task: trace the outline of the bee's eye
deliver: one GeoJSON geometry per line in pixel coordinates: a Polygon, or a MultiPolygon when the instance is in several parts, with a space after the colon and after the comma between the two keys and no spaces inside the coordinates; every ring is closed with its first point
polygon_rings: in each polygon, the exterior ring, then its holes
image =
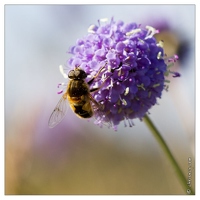
{"type": "Polygon", "coordinates": [[[68,73],[68,77],[71,79],[75,79],[73,78],[77,75],[75,75],[75,71],[73,70],[72,70],[68,73]]]}
{"type": "Polygon", "coordinates": [[[82,70],[81,69],[80,74],[82,79],[85,79],[87,76],[86,72],[82,70]]]}
{"type": "Polygon", "coordinates": [[[80,79],[85,79],[87,76],[87,74],[85,73],[86,72],[80,69],[78,71],[77,69],[74,73],[75,78],[80,79]]]}

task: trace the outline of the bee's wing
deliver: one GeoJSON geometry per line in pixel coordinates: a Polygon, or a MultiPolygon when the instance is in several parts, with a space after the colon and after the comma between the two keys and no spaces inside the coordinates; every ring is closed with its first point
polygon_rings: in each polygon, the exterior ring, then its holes
{"type": "Polygon", "coordinates": [[[48,124],[49,128],[53,128],[54,127],[59,123],[60,123],[66,114],[66,112],[68,108],[67,100],[66,95],[63,95],[63,96],[59,101],[52,113],[49,119],[49,120],[48,124]]]}

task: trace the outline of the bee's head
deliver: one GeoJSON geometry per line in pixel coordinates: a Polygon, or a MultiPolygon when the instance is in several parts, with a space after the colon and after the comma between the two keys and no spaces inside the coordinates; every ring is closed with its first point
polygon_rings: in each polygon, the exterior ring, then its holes
{"type": "Polygon", "coordinates": [[[77,80],[85,79],[87,76],[86,72],[83,70],[77,67],[78,68],[76,68],[73,70],[69,71],[68,76],[70,79],[77,80]]]}

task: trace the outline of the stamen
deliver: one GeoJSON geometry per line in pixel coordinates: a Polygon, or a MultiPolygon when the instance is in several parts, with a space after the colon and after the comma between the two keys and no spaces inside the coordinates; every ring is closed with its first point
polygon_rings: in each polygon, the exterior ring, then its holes
{"type": "Polygon", "coordinates": [[[164,85],[165,89],[165,91],[167,91],[168,93],[169,85],[164,85]]]}
{"type": "Polygon", "coordinates": [[[145,90],[144,85],[143,83],[139,85],[137,85],[137,87],[142,89],[145,90]]]}
{"type": "Polygon", "coordinates": [[[124,127],[127,127],[126,120],[126,118],[124,118],[123,122],[124,120],[124,127]]]}
{"type": "Polygon", "coordinates": [[[108,72],[111,72],[111,66],[109,65],[107,65],[107,68],[108,72]]]}
{"type": "Polygon", "coordinates": [[[154,88],[158,87],[159,85],[160,87],[160,83],[156,83],[158,84],[154,84],[153,87],[154,88]]]}
{"type": "Polygon", "coordinates": [[[111,87],[113,87],[113,79],[111,79],[110,86],[111,87]]]}
{"type": "Polygon", "coordinates": [[[171,63],[167,65],[167,69],[171,68],[173,65],[174,67],[174,63],[171,63]]]}
{"type": "Polygon", "coordinates": [[[173,74],[173,77],[180,77],[181,76],[180,73],[176,72],[169,71],[169,73],[173,74]]]}
{"type": "Polygon", "coordinates": [[[126,107],[127,103],[126,100],[121,98],[120,94],[119,97],[120,101],[121,99],[122,105],[125,105],[126,107]]]}
{"type": "Polygon", "coordinates": [[[163,53],[159,52],[157,55],[157,59],[161,59],[161,54],[163,53]]]}
{"type": "Polygon", "coordinates": [[[121,68],[118,72],[118,76],[121,76],[121,68]]]}
{"type": "Polygon", "coordinates": [[[129,92],[129,88],[128,86],[125,90],[124,95],[125,97],[129,92]]]}
{"type": "Polygon", "coordinates": [[[127,104],[127,103],[125,99],[122,99],[122,104],[126,106],[127,104]]]}
{"type": "Polygon", "coordinates": [[[154,34],[159,33],[159,31],[155,29],[155,28],[150,26],[146,26],[146,29],[148,29],[148,31],[145,38],[146,39],[153,37],[154,34]]]}
{"type": "Polygon", "coordinates": [[[122,112],[122,108],[121,107],[118,109],[118,113],[121,113],[122,112]]]}
{"type": "Polygon", "coordinates": [[[164,82],[169,83],[170,83],[170,80],[164,80],[164,82]]]}
{"type": "Polygon", "coordinates": [[[56,93],[59,94],[63,93],[63,90],[65,86],[66,88],[66,83],[62,82],[64,83],[59,83],[57,86],[57,88],[60,88],[62,85],[63,89],[59,89],[61,90],[56,93]]]}
{"type": "Polygon", "coordinates": [[[67,74],[65,73],[62,65],[60,65],[59,68],[60,72],[63,76],[64,78],[68,78],[67,74]]]}
{"type": "Polygon", "coordinates": [[[107,22],[108,20],[108,18],[103,18],[98,21],[102,22],[107,22]]]}
{"type": "Polygon", "coordinates": [[[126,126],[126,119],[128,121],[129,127],[135,126],[134,125],[134,124],[132,120],[128,118],[127,114],[125,112],[124,123],[126,128],[127,124],[126,126]]]}
{"type": "Polygon", "coordinates": [[[179,59],[178,55],[173,55],[175,56],[170,58],[169,57],[168,62],[173,62],[174,63],[179,59]]]}
{"type": "Polygon", "coordinates": [[[93,25],[90,25],[89,29],[88,27],[88,32],[91,33],[95,33],[94,28],[97,26],[93,25]]]}
{"type": "Polygon", "coordinates": [[[150,90],[148,93],[148,97],[150,98],[152,93],[150,90]]]}
{"type": "Polygon", "coordinates": [[[129,36],[137,33],[141,31],[142,30],[138,28],[138,29],[131,30],[131,31],[126,33],[126,36],[129,36]]]}
{"type": "Polygon", "coordinates": [[[161,40],[157,43],[157,46],[163,48],[164,46],[164,42],[165,41],[161,40]]]}
{"type": "Polygon", "coordinates": [[[62,84],[60,82],[57,86],[58,89],[62,84]]]}
{"type": "Polygon", "coordinates": [[[63,90],[61,90],[56,93],[59,94],[63,93],[63,90]]]}
{"type": "Polygon", "coordinates": [[[130,127],[134,126],[134,124],[132,120],[128,118],[127,119],[129,124],[129,128],[130,127]]]}
{"type": "Polygon", "coordinates": [[[145,42],[145,41],[139,38],[138,37],[138,41],[139,41],[144,44],[145,42]]]}
{"type": "Polygon", "coordinates": [[[130,56],[126,56],[128,57],[124,59],[124,62],[128,61],[130,58],[130,56]]]}

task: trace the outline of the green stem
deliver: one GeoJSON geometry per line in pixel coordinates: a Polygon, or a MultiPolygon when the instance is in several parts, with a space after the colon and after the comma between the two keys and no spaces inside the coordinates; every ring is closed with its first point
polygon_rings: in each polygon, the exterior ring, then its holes
{"type": "Polygon", "coordinates": [[[148,116],[149,115],[145,115],[145,117],[143,119],[146,124],[151,131],[154,136],[157,140],[160,145],[164,151],[166,155],[169,159],[176,172],[179,179],[182,184],[183,187],[188,194],[194,194],[194,193],[191,187],[190,189],[187,184],[187,180],[184,175],[181,169],[175,159],[167,145],[163,138],[148,116]]]}

